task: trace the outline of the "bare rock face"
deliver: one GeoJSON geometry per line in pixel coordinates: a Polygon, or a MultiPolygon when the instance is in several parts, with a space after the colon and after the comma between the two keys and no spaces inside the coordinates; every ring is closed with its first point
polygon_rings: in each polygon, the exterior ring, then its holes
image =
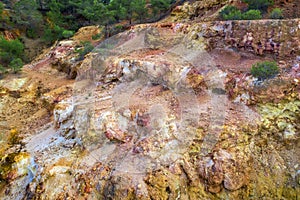
{"type": "Polygon", "coordinates": [[[300,36],[299,25],[300,23],[298,19],[293,19],[289,20],[274,20],[242,21],[220,21],[204,23],[200,23],[192,26],[190,30],[193,30],[196,35],[199,35],[195,38],[199,39],[204,38],[208,49],[223,48],[233,48],[238,50],[252,52],[258,55],[273,55],[279,57],[279,58],[294,57],[299,54],[299,40],[300,36]]]}
{"type": "Polygon", "coordinates": [[[247,177],[249,172],[247,168],[249,160],[249,156],[245,155],[241,152],[234,152],[240,155],[233,155],[229,153],[224,150],[220,150],[214,154],[212,159],[205,159],[202,161],[200,161],[199,168],[199,172],[201,177],[207,180],[209,184],[208,190],[211,192],[220,192],[215,190],[219,185],[223,184],[224,188],[228,190],[234,191],[239,189],[248,183],[247,177]],[[205,165],[203,167],[203,161],[205,161],[205,165]]]}
{"type": "Polygon", "coordinates": [[[198,19],[202,21],[209,21],[218,18],[218,15],[216,11],[221,8],[229,2],[228,0],[212,0],[202,1],[198,0],[200,1],[195,1],[191,3],[190,2],[186,2],[181,6],[176,7],[172,12],[171,15],[168,20],[177,21],[187,20],[187,21],[191,19],[198,19]]]}
{"type": "Polygon", "coordinates": [[[37,57],[35,61],[30,65],[28,67],[35,70],[42,71],[46,69],[49,70],[48,66],[66,74],[68,79],[75,79],[78,74],[78,69],[83,61],[83,58],[80,58],[79,53],[76,51],[80,50],[84,51],[84,45],[81,41],[90,42],[92,47],[98,43],[101,38],[93,41],[92,37],[100,33],[100,28],[97,26],[90,26],[88,27],[84,27],[79,30],[70,40],[66,40],[60,41],[54,44],[50,49],[46,50],[41,56],[37,57]]]}
{"type": "Polygon", "coordinates": [[[72,38],[75,41],[79,44],[80,44],[80,41],[88,41],[93,42],[97,42],[101,39],[94,40],[92,37],[96,36],[96,35],[101,33],[101,28],[98,26],[88,26],[80,28],[72,38]]]}

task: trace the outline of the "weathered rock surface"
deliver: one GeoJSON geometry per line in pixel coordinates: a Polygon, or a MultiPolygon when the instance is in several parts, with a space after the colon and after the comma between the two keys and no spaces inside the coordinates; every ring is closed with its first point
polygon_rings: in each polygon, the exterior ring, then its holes
{"type": "MultiPolygon", "coordinates": [[[[77,44],[74,40],[60,42],[36,62],[27,66],[20,77],[11,77],[0,82],[1,154],[0,169],[0,199],[228,199],[298,199],[300,191],[299,119],[299,78],[297,69],[299,49],[299,20],[278,20],[187,23],[170,23],[139,25],[101,43],[81,62],[74,61],[77,55],[73,50],[77,44]],[[254,62],[267,59],[263,56],[275,56],[281,59],[281,74],[273,80],[259,82],[249,75],[249,69],[254,62]],[[66,77],[76,78],[75,82],[66,77]],[[292,68],[286,67],[292,63],[292,68]]],[[[93,32],[99,29],[88,27],[93,32]]],[[[202,1],[203,6],[211,3],[202,1]]],[[[210,5],[217,5],[218,0],[210,5]]]]}
{"type": "Polygon", "coordinates": [[[208,49],[225,48],[232,48],[239,51],[251,52],[258,55],[269,55],[280,58],[286,58],[288,57],[293,58],[300,53],[299,45],[300,29],[300,23],[299,19],[293,19],[289,20],[277,20],[237,21],[228,21],[204,22],[191,25],[189,33],[192,34],[192,39],[204,41],[208,49]]]}

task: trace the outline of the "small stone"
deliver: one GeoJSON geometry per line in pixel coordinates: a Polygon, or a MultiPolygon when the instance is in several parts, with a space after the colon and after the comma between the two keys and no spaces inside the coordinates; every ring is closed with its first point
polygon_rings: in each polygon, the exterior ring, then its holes
{"type": "Polygon", "coordinates": [[[128,118],[131,118],[131,114],[132,114],[130,110],[129,109],[125,109],[127,110],[124,110],[123,115],[124,116],[128,118]]]}
{"type": "Polygon", "coordinates": [[[282,60],[278,62],[280,65],[285,65],[286,63],[286,62],[282,60]]]}
{"type": "Polygon", "coordinates": [[[225,175],[224,183],[224,187],[229,190],[233,191],[237,190],[243,186],[244,184],[244,176],[241,174],[227,174],[229,175],[225,175]]]}
{"type": "Polygon", "coordinates": [[[285,130],[284,133],[283,137],[285,138],[283,139],[294,139],[296,134],[294,130],[294,127],[293,126],[289,124],[285,130]]]}
{"type": "Polygon", "coordinates": [[[219,193],[221,190],[221,186],[219,185],[211,185],[208,187],[208,191],[212,193],[219,193]]]}

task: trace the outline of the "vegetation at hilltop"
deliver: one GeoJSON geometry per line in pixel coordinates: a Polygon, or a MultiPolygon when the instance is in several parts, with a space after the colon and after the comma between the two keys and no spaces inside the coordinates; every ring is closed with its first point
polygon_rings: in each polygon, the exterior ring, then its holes
{"type": "Polygon", "coordinates": [[[263,12],[266,12],[269,6],[270,6],[274,5],[274,1],[272,0],[241,0],[244,2],[248,4],[248,9],[251,10],[249,9],[259,10],[263,12]]]}
{"type": "MultiPolygon", "coordinates": [[[[127,27],[137,23],[152,22],[160,19],[170,9],[172,5],[176,3],[176,0],[84,0],[28,0],[10,1],[4,0],[0,2],[0,30],[17,31],[17,36],[26,35],[27,38],[36,39],[41,38],[45,43],[52,44],[54,41],[72,37],[80,27],[90,25],[100,25],[104,27],[102,34],[107,37],[123,30],[127,27]]],[[[24,62],[22,40],[5,41],[9,38],[0,37],[0,68],[2,73],[13,67],[13,71],[18,71],[19,67],[24,62]],[[15,50],[19,54],[14,54],[15,50]]]]}
{"type": "MultiPolygon", "coordinates": [[[[246,10],[240,9],[232,5],[228,5],[218,14],[220,14],[220,18],[224,20],[255,20],[260,19],[262,18],[262,14],[265,14],[270,6],[274,5],[274,1],[272,0],[243,0],[241,1],[247,4],[247,8],[246,10]]],[[[269,16],[269,17],[273,19],[282,19],[283,17],[281,9],[275,7],[269,16]]]]}
{"type": "Polygon", "coordinates": [[[0,28],[4,28],[12,29],[16,28],[26,32],[27,37],[32,38],[43,36],[46,40],[51,41],[71,36],[77,29],[83,26],[96,24],[105,26],[108,36],[111,24],[120,23],[130,25],[134,23],[140,23],[158,20],[177,0],[84,0],[30,0],[21,0],[14,3],[11,1],[2,1],[5,3],[0,3],[0,12],[5,9],[8,9],[10,13],[10,21],[3,27],[3,20],[0,28]]]}

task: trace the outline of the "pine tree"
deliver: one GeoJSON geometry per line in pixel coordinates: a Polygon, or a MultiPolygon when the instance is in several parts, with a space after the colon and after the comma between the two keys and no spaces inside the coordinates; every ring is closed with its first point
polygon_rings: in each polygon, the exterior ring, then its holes
{"type": "Polygon", "coordinates": [[[32,34],[36,35],[42,27],[43,23],[43,20],[42,15],[38,10],[38,6],[36,2],[37,1],[27,0],[20,0],[20,1],[16,3],[13,7],[14,13],[12,17],[14,22],[19,26],[17,27],[22,27],[24,28],[26,32],[30,32],[32,34]]]}
{"type": "Polygon", "coordinates": [[[130,5],[133,12],[133,14],[135,17],[135,18],[139,19],[140,24],[142,21],[143,20],[147,17],[148,13],[148,9],[146,7],[146,1],[144,0],[133,0],[130,5]]]}
{"type": "Polygon", "coordinates": [[[170,7],[172,0],[151,0],[152,10],[153,10],[153,14],[155,17],[158,13],[160,16],[161,17],[163,11],[165,11],[170,7]]]}

